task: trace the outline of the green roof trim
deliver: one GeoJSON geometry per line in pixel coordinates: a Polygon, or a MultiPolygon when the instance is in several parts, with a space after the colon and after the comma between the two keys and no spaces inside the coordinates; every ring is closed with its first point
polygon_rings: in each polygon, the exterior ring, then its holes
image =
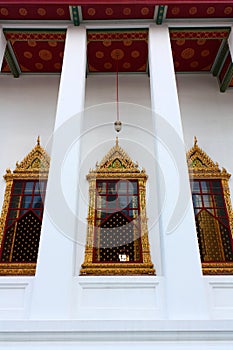
{"type": "Polygon", "coordinates": [[[72,6],[72,13],[73,19],[73,23],[75,26],[79,26],[80,25],[80,21],[78,9],[78,6],[72,6]]]}
{"type": "Polygon", "coordinates": [[[217,55],[214,63],[212,68],[212,72],[213,76],[218,76],[220,72],[226,58],[229,52],[229,48],[227,40],[223,42],[219,49],[219,51],[217,55]]]}
{"type": "Polygon", "coordinates": [[[8,41],[5,53],[5,58],[10,69],[12,74],[13,74],[14,78],[18,78],[20,75],[21,71],[14,53],[12,48],[11,47],[10,43],[8,41]]]}
{"type": "Polygon", "coordinates": [[[223,92],[225,92],[229,85],[232,79],[233,75],[233,63],[231,63],[228,68],[226,73],[223,79],[222,83],[220,87],[220,91],[223,92]]]}
{"type": "Polygon", "coordinates": [[[156,20],[156,24],[161,25],[163,22],[165,11],[166,6],[164,5],[159,5],[157,16],[156,20]]]}

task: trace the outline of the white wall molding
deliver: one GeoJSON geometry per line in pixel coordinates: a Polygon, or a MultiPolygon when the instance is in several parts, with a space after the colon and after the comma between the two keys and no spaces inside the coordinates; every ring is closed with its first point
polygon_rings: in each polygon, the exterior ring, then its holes
{"type": "MultiPolygon", "coordinates": [[[[2,345],[11,342],[28,342],[30,339],[30,344],[36,343],[43,344],[40,342],[56,342],[57,345],[61,342],[69,343],[74,342],[92,342],[94,348],[100,343],[107,341],[117,342],[129,341],[128,345],[136,346],[132,342],[142,342],[146,344],[151,342],[161,344],[167,344],[171,342],[175,342],[179,344],[186,342],[195,349],[200,349],[200,343],[206,345],[210,344],[214,341],[214,349],[223,349],[223,343],[233,345],[233,321],[228,320],[222,321],[207,321],[199,320],[198,322],[185,320],[186,321],[129,321],[131,320],[119,321],[101,321],[101,325],[95,321],[71,321],[63,320],[62,322],[58,321],[35,321],[6,321],[2,326],[0,332],[0,349],[3,349],[2,345]]],[[[44,348],[47,348],[45,343],[44,348]]]]}
{"type": "Polygon", "coordinates": [[[208,296],[209,307],[212,319],[232,319],[233,317],[233,276],[203,276],[206,284],[206,292],[208,296]]]}
{"type": "Polygon", "coordinates": [[[138,319],[150,320],[155,319],[164,319],[163,278],[155,276],[82,276],[76,278],[75,283],[81,287],[77,289],[77,313],[76,318],[81,319],[93,319],[104,320],[109,319],[113,320],[138,319]]]}
{"type": "MultiPolygon", "coordinates": [[[[82,22],[81,25],[86,27],[86,29],[117,29],[134,28],[149,28],[149,26],[154,24],[154,20],[141,20],[140,22],[136,20],[129,21],[129,20],[118,22],[120,21],[114,20],[108,20],[108,22],[90,23],[92,22],[86,21],[82,22]]],[[[231,27],[232,23],[229,19],[225,19],[221,19],[211,20],[207,23],[204,19],[203,21],[197,19],[197,20],[191,22],[188,20],[182,19],[174,21],[171,19],[167,19],[163,22],[169,27],[184,28],[206,28],[219,27],[223,28],[231,27]]],[[[27,23],[14,23],[13,21],[10,23],[1,21],[3,22],[1,24],[3,28],[14,29],[28,29],[29,27],[32,29],[59,29],[66,29],[71,26],[71,22],[64,23],[53,21],[49,23],[44,24],[40,23],[30,23],[30,25],[27,23]]]]}
{"type": "Polygon", "coordinates": [[[29,316],[29,308],[32,289],[34,277],[20,277],[13,276],[9,277],[0,277],[0,320],[19,319],[27,319],[29,316]]]}

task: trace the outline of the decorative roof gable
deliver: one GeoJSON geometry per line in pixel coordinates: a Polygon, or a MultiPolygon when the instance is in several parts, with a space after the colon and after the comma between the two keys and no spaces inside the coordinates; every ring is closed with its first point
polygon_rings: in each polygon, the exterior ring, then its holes
{"type": "Polygon", "coordinates": [[[187,159],[189,168],[198,168],[196,169],[203,168],[212,168],[219,169],[218,164],[219,163],[214,163],[212,159],[198,146],[196,135],[194,138],[194,145],[187,153],[187,159]]]}
{"type": "Polygon", "coordinates": [[[16,162],[16,168],[13,173],[20,172],[26,172],[31,171],[35,172],[48,171],[49,169],[50,158],[46,151],[40,146],[40,138],[38,137],[36,146],[32,149],[29,153],[20,163],[16,162]]]}
{"type": "Polygon", "coordinates": [[[189,171],[190,174],[194,176],[203,177],[225,177],[229,178],[230,176],[224,168],[220,169],[218,163],[214,163],[214,161],[198,146],[196,137],[194,137],[194,145],[187,153],[187,160],[189,171]]]}
{"type": "Polygon", "coordinates": [[[125,174],[125,176],[129,175],[130,176],[134,175],[135,176],[142,176],[142,175],[146,177],[145,171],[144,169],[140,170],[138,166],[138,162],[134,163],[127,153],[119,146],[118,138],[116,138],[116,143],[109,151],[100,163],[101,164],[96,163],[96,169],[90,171],[90,172],[87,176],[88,179],[93,176],[99,176],[101,175],[106,176],[109,174],[115,174],[117,177],[117,174],[125,174]]]}
{"type": "Polygon", "coordinates": [[[41,147],[40,142],[40,138],[38,137],[36,146],[32,149],[24,159],[19,163],[17,161],[15,171],[14,169],[13,174],[10,169],[7,169],[4,177],[6,180],[9,176],[15,178],[26,177],[35,176],[39,176],[42,174],[47,175],[49,170],[50,160],[50,158],[46,151],[41,147]]]}
{"type": "Polygon", "coordinates": [[[125,151],[119,146],[118,138],[117,136],[115,146],[113,146],[102,160],[100,164],[98,166],[98,163],[96,164],[98,172],[106,169],[116,170],[123,169],[138,171],[138,164],[133,163],[133,162],[125,151]]]}

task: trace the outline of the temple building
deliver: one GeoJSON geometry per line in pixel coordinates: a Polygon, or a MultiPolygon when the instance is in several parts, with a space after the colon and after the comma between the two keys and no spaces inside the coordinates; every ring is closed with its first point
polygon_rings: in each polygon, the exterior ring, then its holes
{"type": "Polygon", "coordinates": [[[38,350],[111,349],[194,349],[223,350],[232,349],[233,341],[233,105],[233,1],[226,0],[19,0],[0,0],[0,140],[1,150],[0,173],[0,349],[38,350]]]}

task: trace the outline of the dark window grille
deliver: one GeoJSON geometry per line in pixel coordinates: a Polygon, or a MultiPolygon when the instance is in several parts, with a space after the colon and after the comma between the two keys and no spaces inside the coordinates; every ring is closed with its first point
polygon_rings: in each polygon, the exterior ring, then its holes
{"type": "Polygon", "coordinates": [[[3,238],[0,253],[0,261],[3,262],[25,263],[32,262],[36,262],[37,258],[43,212],[43,206],[46,188],[46,181],[33,180],[27,181],[17,180],[13,182],[10,200],[3,238]]]}
{"type": "Polygon", "coordinates": [[[229,219],[224,198],[223,190],[221,180],[200,180],[191,180],[192,195],[198,238],[200,253],[202,262],[233,262],[233,244],[229,222],[229,219]]]}
{"type": "Polygon", "coordinates": [[[140,222],[140,210],[139,199],[138,180],[97,180],[96,185],[95,219],[95,234],[94,239],[93,262],[117,262],[121,261],[136,262],[142,262],[140,222]]]}

